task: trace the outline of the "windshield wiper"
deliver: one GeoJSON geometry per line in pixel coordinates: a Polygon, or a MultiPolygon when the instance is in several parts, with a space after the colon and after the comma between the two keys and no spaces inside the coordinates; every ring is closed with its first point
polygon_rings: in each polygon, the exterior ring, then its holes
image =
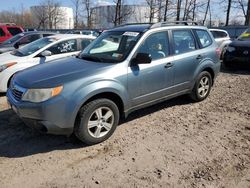
{"type": "Polygon", "coordinates": [[[102,62],[104,61],[100,58],[95,56],[83,55],[79,57],[82,59],[88,60],[91,61],[95,61],[102,62]]]}

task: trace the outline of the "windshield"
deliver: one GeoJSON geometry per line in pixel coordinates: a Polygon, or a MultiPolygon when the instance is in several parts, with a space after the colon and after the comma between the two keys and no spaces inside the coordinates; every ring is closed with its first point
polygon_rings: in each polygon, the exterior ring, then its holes
{"type": "Polygon", "coordinates": [[[243,33],[239,36],[238,40],[245,41],[250,41],[250,28],[248,29],[243,33]]]}
{"type": "Polygon", "coordinates": [[[18,50],[12,52],[12,55],[21,56],[27,56],[32,54],[44,47],[53,42],[56,41],[54,38],[50,38],[44,37],[46,38],[42,38],[26,45],[22,47],[18,50]]]}
{"type": "Polygon", "coordinates": [[[101,35],[95,40],[81,53],[79,57],[90,61],[112,63],[120,62],[124,60],[128,55],[135,45],[139,39],[141,35],[141,33],[137,32],[115,32],[109,31],[111,32],[105,32],[101,35]]]}
{"type": "Polygon", "coordinates": [[[3,44],[8,45],[6,44],[11,44],[17,41],[25,35],[22,33],[17,35],[16,35],[7,40],[2,43],[3,44]]]}

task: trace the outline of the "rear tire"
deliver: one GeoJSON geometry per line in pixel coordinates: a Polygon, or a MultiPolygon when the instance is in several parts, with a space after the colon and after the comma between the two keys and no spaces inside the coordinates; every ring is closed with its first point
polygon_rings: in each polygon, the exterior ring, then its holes
{"type": "Polygon", "coordinates": [[[210,92],[212,85],[212,80],[210,72],[204,71],[200,73],[195,84],[191,94],[190,95],[190,96],[193,100],[198,102],[203,100],[207,98],[210,92]]]}
{"type": "Polygon", "coordinates": [[[85,105],[80,109],[74,130],[74,132],[78,139],[85,143],[85,144],[90,145],[96,144],[102,142],[107,139],[112,135],[116,128],[119,122],[119,110],[116,104],[112,101],[111,100],[102,98],[103,99],[97,99],[92,101],[85,105]]]}

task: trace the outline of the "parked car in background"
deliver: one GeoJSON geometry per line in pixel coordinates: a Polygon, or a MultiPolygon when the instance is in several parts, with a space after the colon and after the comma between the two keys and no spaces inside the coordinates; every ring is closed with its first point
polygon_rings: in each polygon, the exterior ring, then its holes
{"type": "Polygon", "coordinates": [[[223,62],[226,67],[249,67],[250,69],[250,28],[248,28],[245,32],[241,34],[238,38],[228,45],[228,47],[224,55],[224,57],[223,62]]]}
{"type": "Polygon", "coordinates": [[[6,92],[10,82],[11,77],[17,72],[27,68],[35,65],[44,63],[53,60],[69,56],[76,55],[92,42],[96,38],[91,36],[77,35],[63,34],[59,34],[39,39],[26,45],[17,50],[10,52],[5,53],[0,55],[0,92],[6,92]]]}
{"type": "Polygon", "coordinates": [[[18,26],[13,23],[0,23],[0,43],[1,43],[14,36],[24,31],[22,27],[18,26]]]}
{"type": "Polygon", "coordinates": [[[120,117],[127,117],[130,112],[179,95],[189,94],[196,101],[201,101],[207,98],[216,77],[220,69],[219,51],[212,35],[206,27],[189,25],[185,23],[176,25],[167,23],[127,25],[112,29],[103,33],[95,40],[77,57],[69,57],[31,68],[16,74],[13,78],[7,93],[7,98],[12,108],[27,124],[47,133],[62,134],[69,135],[73,133],[82,141],[88,144],[94,144],[104,141],[112,135],[118,124],[120,117]],[[108,47],[99,47],[108,40],[108,47]]]}
{"type": "Polygon", "coordinates": [[[229,44],[233,41],[231,40],[229,35],[227,31],[220,29],[209,29],[215,39],[215,40],[219,47],[221,51],[221,59],[223,59],[223,56],[225,52],[228,45],[229,44]]]}
{"type": "Polygon", "coordinates": [[[41,38],[53,35],[56,33],[48,32],[43,32],[33,31],[31,32],[26,32],[20,33],[5,41],[1,44],[0,45],[0,54],[3,53],[17,49],[21,46],[25,45],[41,38]]]}

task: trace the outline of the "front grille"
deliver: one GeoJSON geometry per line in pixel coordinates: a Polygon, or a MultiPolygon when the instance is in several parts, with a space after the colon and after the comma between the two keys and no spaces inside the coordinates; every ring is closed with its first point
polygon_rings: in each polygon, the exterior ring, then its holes
{"type": "Polygon", "coordinates": [[[11,88],[11,92],[13,96],[16,101],[20,101],[22,97],[23,93],[23,92],[14,87],[15,88],[11,88]]]}

